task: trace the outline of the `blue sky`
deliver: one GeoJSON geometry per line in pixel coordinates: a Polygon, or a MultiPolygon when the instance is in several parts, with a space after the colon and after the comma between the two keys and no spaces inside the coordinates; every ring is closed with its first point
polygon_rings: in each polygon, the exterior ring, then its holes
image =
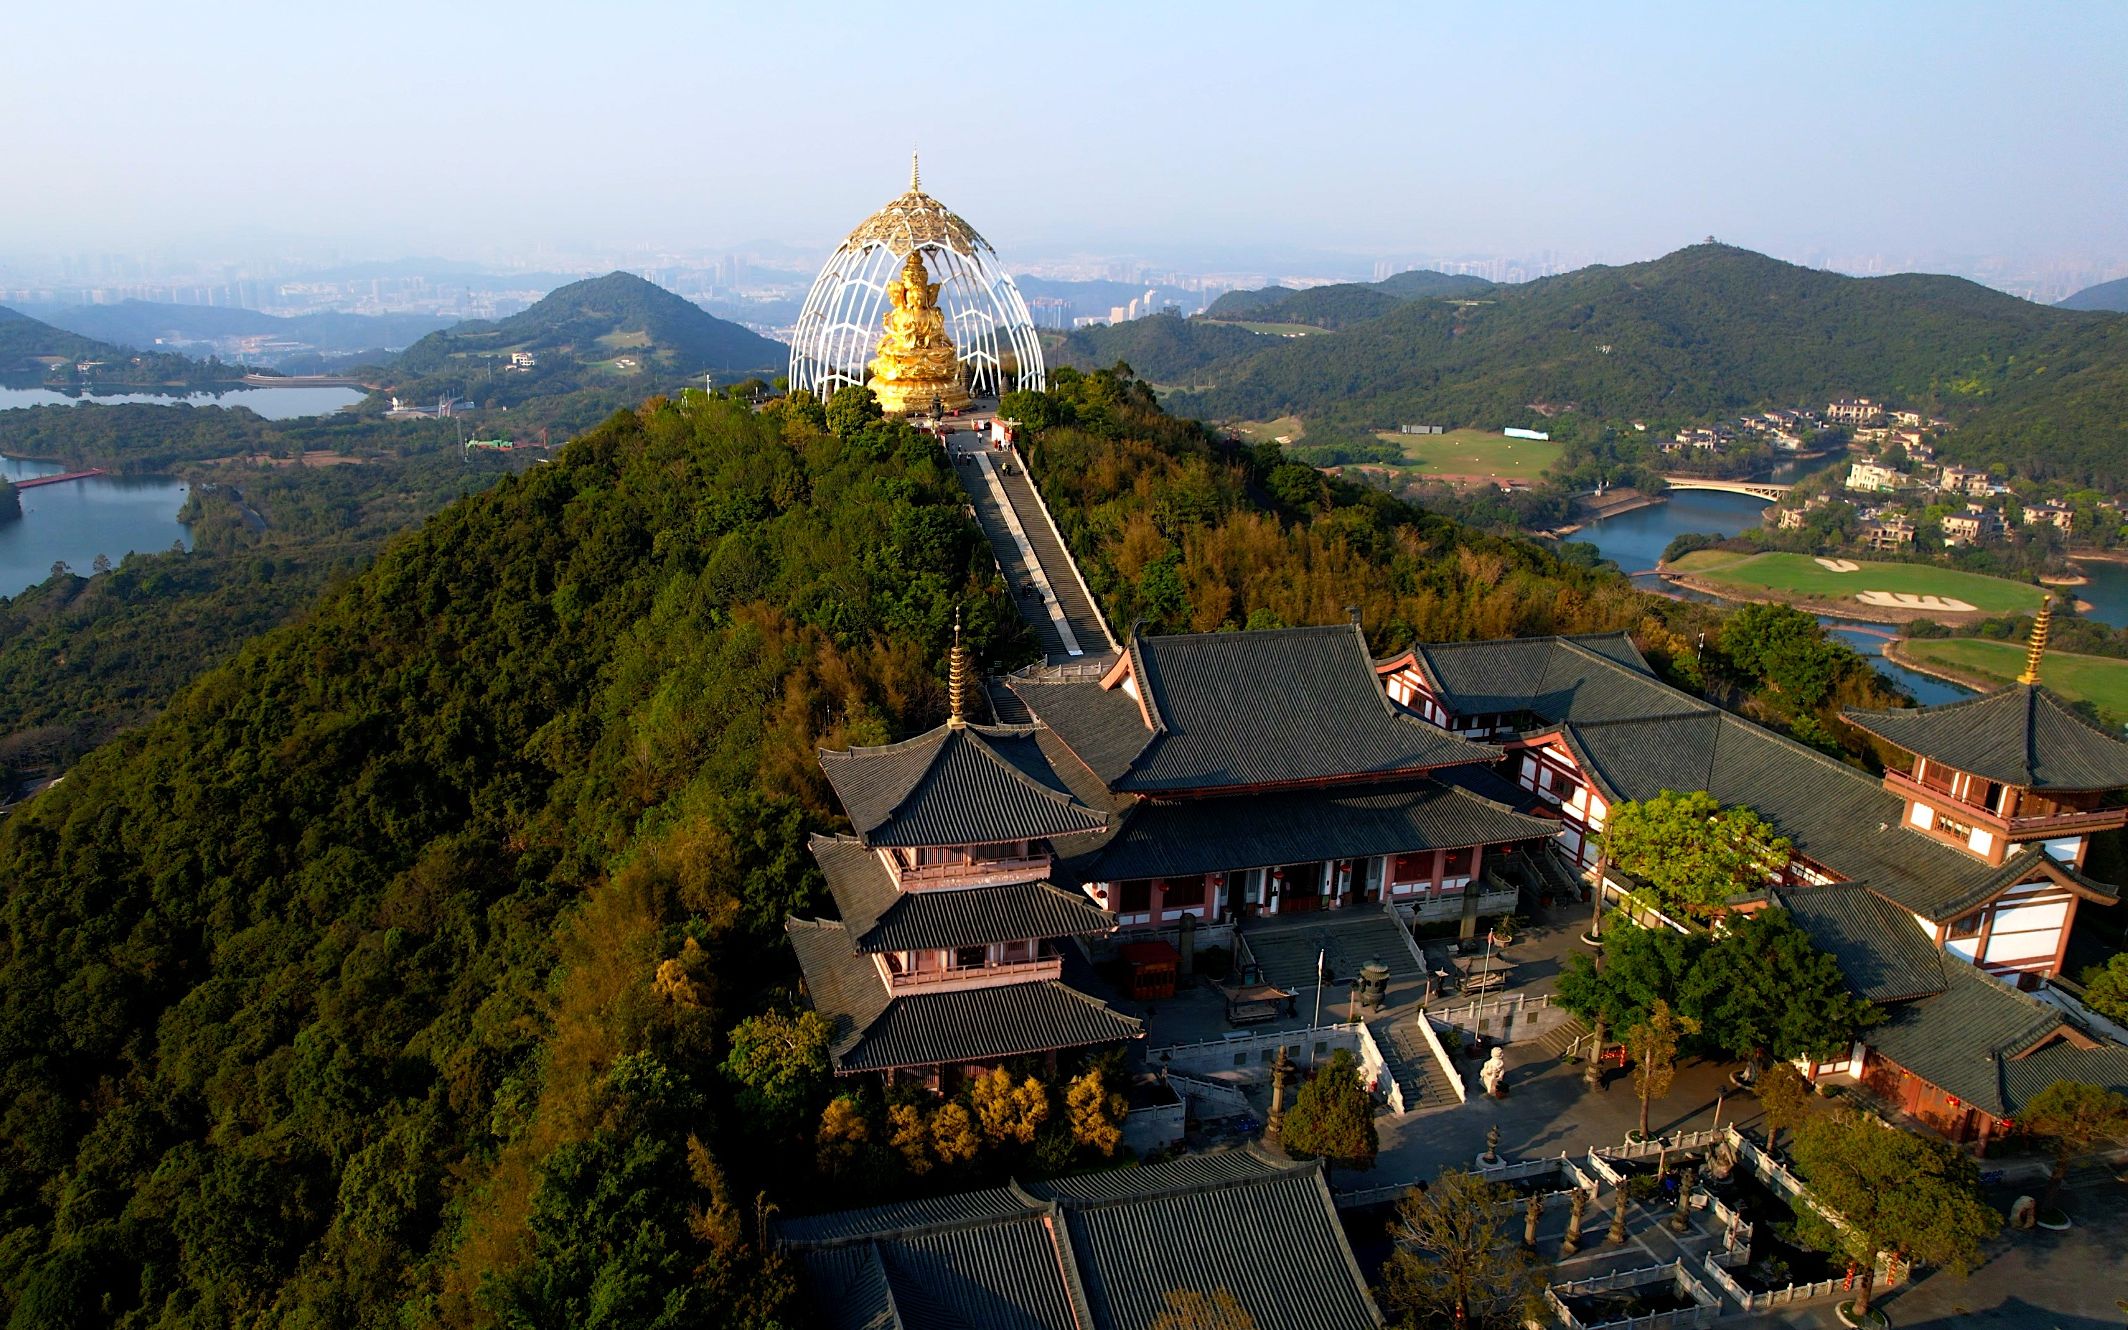
{"type": "Polygon", "coordinates": [[[1236,4],[932,5],[903,21],[904,5],[650,3],[145,4],[16,6],[0,43],[0,122],[9,125],[0,252],[318,241],[378,255],[495,253],[538,245],[713,248],[760,239],[823,245],[901,186],[912,142],[924,152],[926,182],[1007,251],[1532,253],[1546,248],[1611,258],[1651,256],[1707,234],[1798,258],[1811,252],[2128,258],[2128,4],[1236,4]]]}

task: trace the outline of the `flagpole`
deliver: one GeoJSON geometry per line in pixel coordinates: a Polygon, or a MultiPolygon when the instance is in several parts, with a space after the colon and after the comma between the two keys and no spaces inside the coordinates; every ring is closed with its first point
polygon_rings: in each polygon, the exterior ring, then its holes
{"type": "MultiPolygon", "coordinates": [[[[1490,960],[1495,939],[1495,930],[1489,926],[1487,937],[1487,947],[1481,971],[1481,976],[1489,976],[1490,968],[1490,960]]],[[[1481,983],[1481,992],[1486,990],[1481,983]]]]}
{"type": "MultiPolygon", "coordinates": [[[[1320,1027],[1320,1015],[1322,995],[1326,972],[1326,947],[1319,950],[1318,967],[1318,982],[1315,990],[1314,1013],[1310,1028],[1320,1027]]],[[[1315,1048],[1318,1041],[1311,1038],[1309,1045],[1309,1066],[1313,1066],[1315,1059],[1315,1048]]]]}

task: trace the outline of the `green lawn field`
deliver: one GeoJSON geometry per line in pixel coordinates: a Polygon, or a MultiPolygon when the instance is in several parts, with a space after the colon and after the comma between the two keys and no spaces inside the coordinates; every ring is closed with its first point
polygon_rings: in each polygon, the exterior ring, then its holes
{"type": "Polygon", "coordinates": [[[1785,552],[1746,554],[1705,550],[1692,552],[1668,565],[1668,569],[1716,585],[1728,585],[1747,592],[1772,591],[1820,601],[1850,600],[1863,591],[1941,597],[1965,602],[1987,615],[2037,611],[2044,593],[2038,586],[1946,568],[1918,564],[1862,562],[1851,572],[1835,572],[1820,565],[1812,556],[1785,552]]]}
{"type": "Polygon", "coordinates": [[[1378,432],[1376,438],[1402,448],[1409,468],[1422,474],[1482,477],[1498,480],[1535,481],[1563,451],[1562,443],[1508,438],[1500,434],[1462,427],[1439,435],[1410,435],[1388,431],[1378,432]]]}
{"type": "Polygon", "coordinates": [[[1230,426],[1238,435],[1252,443],[1272,442],[1282,437],[1294,443],[1300,442],[1304,435],[1304,424],[1298,416],[1286,416],[1267,421],[1249,421],[1235,422],[1230,426]]]}
{"type": "MultiPolygon", "coordinates": [[[[2066,698],[2090,701],[2117,723],[2128,716],[2128,660],[2049,651],[2042,661],[2042,683],[2066,698]]],[[[1918,662],[2009,683],[2022,671],[2027,650],[2022,643],[1974,638],[1911,639],[1900,642],[1901,654],[1918,662]]]]}

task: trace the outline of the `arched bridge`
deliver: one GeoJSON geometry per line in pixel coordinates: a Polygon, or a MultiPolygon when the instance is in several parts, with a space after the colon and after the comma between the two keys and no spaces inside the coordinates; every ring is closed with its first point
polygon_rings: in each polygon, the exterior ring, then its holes
{"type": "Polygon", "coordinates": [[[1775,503],[1792,488],[1791,484],[1774,482],[1727,480],[1688,476],[1664,475],[1663,479],[1671,490],[1705,490],[1744,494],[1775,503]]]}

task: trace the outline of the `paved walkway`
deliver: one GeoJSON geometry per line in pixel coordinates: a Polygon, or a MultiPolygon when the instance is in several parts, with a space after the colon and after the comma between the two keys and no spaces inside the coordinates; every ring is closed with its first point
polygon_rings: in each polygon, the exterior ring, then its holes
{"type": "Polygon", "coordinates": [[[1100,657],[1116,650],[1110,633],[1040,499],[1017,449],[993,450],[984,445],[979,430],[962,429],[946,436],[949,456],[1024,619],[1034,631],[1051,663],[1100,657]]]}

